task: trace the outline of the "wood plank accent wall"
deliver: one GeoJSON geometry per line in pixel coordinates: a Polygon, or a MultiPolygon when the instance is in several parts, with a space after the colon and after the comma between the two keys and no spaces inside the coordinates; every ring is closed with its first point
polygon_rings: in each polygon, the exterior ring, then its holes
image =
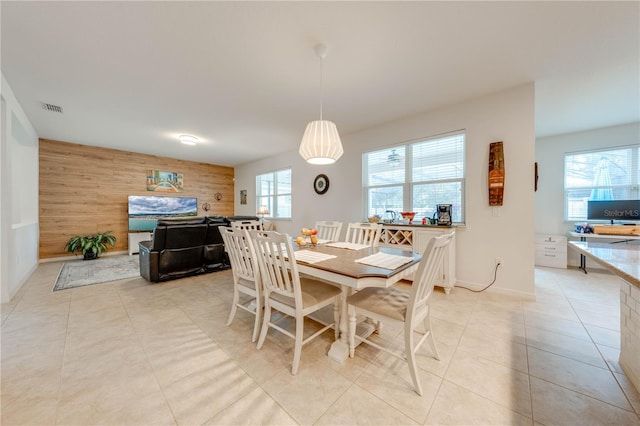
{"type": "Polygon", "coordinates": [[[198,215],[234,215],[234,168],[201,163],[44,139],[39,140],[39,214],[40,236],[39,255],[41,259],[70,255],[64,249],[67,240],[73,235],[90,234],[112,230],[117,239],[116,246],[108,250],[119,251],[128,249],[128,224],[127,195],[165,195],[197,197],[199,206],[198,215]],[[184,174],[184,191],[177,193],[157,193],[146,190],[146,173],[148,169],[179,172],[184,174]],[[202,205],[206,200],[212,207],[208,213],[202,210],[202,205]],[[216,201],[213,194],[222,193],[222,201],[216,201]]]}

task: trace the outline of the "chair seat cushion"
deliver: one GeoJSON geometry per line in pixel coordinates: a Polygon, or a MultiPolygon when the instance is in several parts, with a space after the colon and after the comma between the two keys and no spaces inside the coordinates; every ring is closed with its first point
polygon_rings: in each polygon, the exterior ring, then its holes
{"type": "Polygon", "coordinates": [[[400,321],[406,321],[407,305],[410,297],[410,293],[393,288],[379,288],[369,287],[361,290],[347,299],[349,304],[368,311],[374,313],[400,321]]]}
{"type": "MultiPolygon", "coordinates": [[[[317,280],[300,277],[302,295],[303,309],[317,304],[330,298],[338,296],[341,291],[338,287],[317,280]]],[[[271,298],[279,302],[292,307],[295,307],[294,298],[271,292],[271,298]]]]}

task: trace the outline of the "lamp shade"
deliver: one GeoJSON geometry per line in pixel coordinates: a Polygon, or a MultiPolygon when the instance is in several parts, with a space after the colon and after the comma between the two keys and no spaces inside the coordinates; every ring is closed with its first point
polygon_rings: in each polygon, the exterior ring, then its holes
{"type": "Polygon", "coordinates": [[[313,164],[322,165],[331,164],[338,160],[343,154],[343,148],[341,142],[335,123],[325,120],[311,121],[307,126],[302,139],[299,149],[299,153],[308,163],[313,164]]]}
{"type": "Polygon", "coordinates": [[[269,214],[269,210],[268,210],[267,206],[263,205],[260,205],[258,209],[256,214],[267,215],[269,214]]]}

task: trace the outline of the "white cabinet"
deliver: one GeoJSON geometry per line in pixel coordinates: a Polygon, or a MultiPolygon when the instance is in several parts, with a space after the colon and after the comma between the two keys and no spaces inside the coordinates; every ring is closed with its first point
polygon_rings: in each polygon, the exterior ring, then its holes
{"type": "MultiPolygon", "coordinates": [[[[448,294],[454,286],[456,282],[455,269],[455,258],[456,242],[455,233],[443,256],[442,263],[435,284],[444,288],[446,294],[448,294]]],[[[414,235],[414,251],[422,255],[430,239],[443,235],[452,231],[452,229],[448,228],[446,229],[421,229],[416,231],[414,235]]]]}
{"type": "Polygon", "coordinates": [[[139,252],[139,248],[138,243],[142,241],[150,241],[152,238],[152,233],[148,232],[140,232],[136,233],[128,233],[128,247],[129,255],[137,254],[139,252]]]}
{"type": "Polygon", "coordinates": [[[544,266],[567,269],[567,239],[565,236],[551,235],[536,235],[535,264],[538,266],[544,266]]]}
{"type": "Polygon", "coordinates": [[[384,224],[381,236],[381,246],[411,250],[416,252],[422,255],[431,238],[440,236],[453,231],[454,235],[451,242],[444,253],[443,258],[435,284],[440,287],[444,288],[446,294],[449,294],[456,282],[455,247],[456,243],[455,228],[453,227],[430,226],[426,227],[414,226],[401,226],[390,224],[384,224]]]}

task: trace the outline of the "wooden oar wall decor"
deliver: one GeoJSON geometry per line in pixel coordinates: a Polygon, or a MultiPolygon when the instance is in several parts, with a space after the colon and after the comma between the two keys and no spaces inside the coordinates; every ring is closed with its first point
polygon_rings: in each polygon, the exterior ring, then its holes
{"type": "Polygon", "coordinates": [[[503,206],[503,199],[505,172],[503,142],[499,142],[494,142],[490,144],[488,181],[489,201],[490,206],[503,206]]]}

